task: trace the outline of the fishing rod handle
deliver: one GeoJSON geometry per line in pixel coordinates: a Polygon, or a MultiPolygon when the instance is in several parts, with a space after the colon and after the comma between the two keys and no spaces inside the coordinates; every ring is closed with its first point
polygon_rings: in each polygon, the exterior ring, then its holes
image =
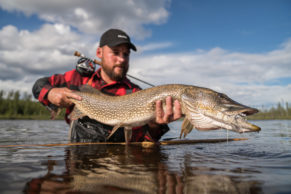
{"type": "Polygon", "coordinates": [[[95,59],[92,59],[85,56],[81,53],[77,51],[75,51],[74,54],[74,56],[87,58],[88,59],[92,61],[96,64],[100,65],[100,67],[102,63],[100,63],[102,62],[95,59]]]}

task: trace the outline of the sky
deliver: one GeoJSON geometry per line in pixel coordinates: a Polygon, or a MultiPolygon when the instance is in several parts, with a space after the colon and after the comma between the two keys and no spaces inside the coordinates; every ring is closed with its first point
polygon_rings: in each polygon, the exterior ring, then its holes
{"type": "MultiPolygon", "coordinates": [[[[31,94],[31,88],[37,79],[57,73],[63,73],[75,68],[78,58],[72,55],[77,50],[92,58],[96,58],[96,49],[99,44],[99,39],[103,32],[110,28],[120,28],[129,34],[138,51],[131,53],[129,74],[149,82],[155,85],[170,84],[187,84],[210,88],[216,91],[224,93],[236,101],[250,106],[261,107],[276,106],[278,102],[291,102],[291,0],[285,0],[142,0],[138,1],[132,0],[52,0],[48,1],[30,0],[0,0],[0,89],[5,91],[18,90],[31,94]]],[[[132,79],[136,83],[144,88],[149,87],[132,79]]]]}

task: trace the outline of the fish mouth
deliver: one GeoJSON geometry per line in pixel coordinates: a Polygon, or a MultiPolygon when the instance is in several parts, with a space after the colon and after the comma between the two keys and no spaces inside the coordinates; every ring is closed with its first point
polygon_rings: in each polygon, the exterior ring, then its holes
{"type": "Polygon", "coordinates": [[[207,131],[210,130],[224,129],[229,130],[240,133],[249,132],[257,132],[261,130],[261,128],[255,125],[248,122],[246,117],[259,112],[258,109],[243,105],[231,99],[227,96],[221,93],[216,93],[212,91],[207,91],[205,92],[200,92],[196,97],[198,102],[194,102],[190,95],[190,98],[186,95],[182,96],[182,98],[185,108],[186,117],[197,130],[207,131]]]}
{"type": "Polygon", "coordinates": [[[256,113],[259,112],[258,109],[247,107],[248,108],[239,109],[235,111],[231,111],[232,113],[233,120],[231,123],[232,128],[229,130],[232,130],[240,133],[251,132],[258,132],[262,129],[261,128],[247,121],[247,117],[256,113]]]}
{"type": "Polygon", "coordinates": [[[209,130],[224,129],[233,131],[238,133],[253,132],[258,132],[262,129],[261,128],[247,121],[247,116],[254,114],[258,112],[258,110],[253,108],[248,107],[246,108],[242,108],[234,110],[232,107],[231,111],[229,111],[223,110],[225,111],[219,111],[213,114],[213,112],[210,112],[202,114],[192,114],[191,120],[196,129],[199,130],[205,131],[209,130]]]}
{"type": "Polygon", "coordinates": [[[259,112],[259,110],[254,108],[246,108],[241,110],[240,109],[239,113],[244,114],[247,116],[252,115],[259,112]]]}

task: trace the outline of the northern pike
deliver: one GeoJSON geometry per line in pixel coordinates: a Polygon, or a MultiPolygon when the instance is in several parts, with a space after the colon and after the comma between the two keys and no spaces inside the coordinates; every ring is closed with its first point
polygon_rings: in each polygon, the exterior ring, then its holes
{"type": "Polygon", "coordinates": [[[258,110],[241,104],[233,100],[223,93],[216,92],[210,89],[196,86],[176,84],[171,84],[153,87],[130,94],[122,96],[113,96],[107,95],[88,85],[84,85],[80,87],[80,91],[73,91],[78,95],[82,97],[82,101],[71,99],[75,106],[70,116],[72,120],[87,116],[100,122],[114,127],[111,134],[113,134],[119,127],[124,127],[126,143],[128,143],[131,137],[131,131],[133,127],[145,125],[151,121],[155,120],[155,104],[157,100],[161,100],[165,105],[165,100],[167,96],[171,96],[173,100],[178,100],[181,105],[182,113],[184,117],[180,137],[185,136],[191,132],[193,128],[200,130],[213,130],[221,128],[241,133],[244,132],[256,132],[260,131],[260,127],[247,122],[246,116],[251,115],[258,112],[258,110]]]}

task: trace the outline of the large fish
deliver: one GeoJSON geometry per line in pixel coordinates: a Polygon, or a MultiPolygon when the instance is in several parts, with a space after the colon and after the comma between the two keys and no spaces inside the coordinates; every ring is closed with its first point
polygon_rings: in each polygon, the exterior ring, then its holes
{"type": "Polygon", "coordinates": [[[168,85],[163,85],[146,89],[130,94],[122,96],[111,96],[104,94],[88,85],[84,85],[80,87],[80,91],[73,91],[77,94],[82,97],[81,101],[71,99],[76,106],[70,116],[74,120],[86,116],[108,125],[114,126],[111,135],[120,127],[124,127],[125,133],[125,137],[127,144],[130,140],[132,127],[141,126],[155,119],[155,103],[158,99],[164,102],[167,96],[171,96],[174,100],[178,100],[181,105],[184,118],[180,137],[185,136],[191,132],[193,128],[200,130],[212,130],[221,128],[234,131],[239,133],[260,131],[260,127],[247,122],[246,116],[251,115],[258,112],[258,110],[238,103],[228,97],[224,94],[216,92],[210,89],[188,85],[172,84],[168,85]]]}

